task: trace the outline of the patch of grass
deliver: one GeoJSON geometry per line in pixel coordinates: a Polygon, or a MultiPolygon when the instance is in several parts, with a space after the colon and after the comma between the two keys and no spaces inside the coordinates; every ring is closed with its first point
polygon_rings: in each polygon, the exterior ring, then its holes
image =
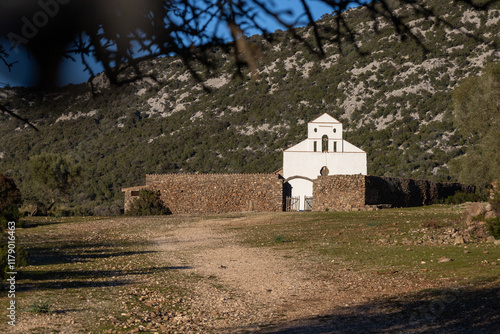
{"type": "Polygon", "coordinates": [[[46,301],[40,300],[34,300],[30,305],[27,310],[29,312],[39,314],[49,314],[53,312],[52,305],[49,301],[45,300],[46,301]]]}
{"type": "Polygon", "coordinates": [[[274,239],[275,243],[287,243],[291,241],[289,240],[288,239],[288,238],[282,235],[277,235],[279,236],[275,236],[274,239]]]}
{"type": "Polygon", "coordinates": [[[236,225],[242,229],[232,231],[238,233],[246,243],[255,247],[272,247],[283,243],[278,249],[288,253],[292,250],[297,256],[304,257],[313,263],[329,264],[334,271],[340,262],[345,267],[365,272],[383,272],[392,270],[426,279],[449,279],[468,282],[477,278],[481,280],[500,276],[500,265],[490,265],[500,258],[500,249],[492,245],[479,243],[460,245],[444,245],[414,244],[416,240],[425,240],[423,226],[431,230],[449,226],[460,220],[462,213],[451,206],[436,205],[427,207],[398,209],[388,209],[371,212],[316,212],[297,214],[284,213],[274,215],[267,221],[258,225],[243,223],[236,225]],[[438,259],[443,256],[455,260],[448,263],[438,263],[438,259]],[[402,242],[411,242],[409,245],[402,242]]]}

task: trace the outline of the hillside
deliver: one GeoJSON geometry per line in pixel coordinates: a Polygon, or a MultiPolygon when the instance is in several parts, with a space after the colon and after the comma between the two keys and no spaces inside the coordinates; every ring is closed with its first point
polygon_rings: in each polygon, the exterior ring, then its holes
{"type": "MultiPolygon", "coordinates": [[[[248,75],[233,77],[234,61],[217,50],[212,51],[220,67],[205,77],[205,83],[213,92],[207,93],[199,82],[192,78],[180,60],[174,57],[163,58],[142,65],[144,72],[156,76],[159,80],[146,79],[118,87],[110,86],[102,75],[94,79],[99,94],[92,96],[89,84],[71,85],[48,93],[18,87],[0,90],[0,101],[36,124],[41,129],[38,133],[16,120],[0,114],[0,171],[14,178],[27,198],[34,195],[26,162],[29,158],[46,151],[71,155],[83,169],[82,181],[72,196],[71,205],[77,207],[79,212],[105,214],[122,206],[121,187],[144,183],[145,173],[212,172],[271,172],[282,166],[282,150],[306,138],[306,123],[322,112],[327,112],[344,123],[345,139],[368,152],[368,170],[371,175],[454,180],[447,168],[449,161],[463,153],[465,142],[454,130],[450,91],[464,78],[479,74],[485,64],[500,60],[499,39],[500,4],[488,11],[478,11],[436,0],[428,2],[434,10],[457,28],[420,17],[408,17],[408,23],[427,48],[427,53],[410,38],[402,40],[384,20],[380,19],[377,32],[367,10],[351,9],[342,14],[358,35],[357,46],[368,55],[358,53],[353,45],[346,42],[341,50],[334,44],[325,45],[327,56],[320,60],[302,44],[290,38],[285,32],[277,31],[271,44],[259,36],[249,37],[249,42],[259,50],[259,78],[254,80],[248,75]]],[[[318,22],[325,27],[334,23],[334,17],[326,15],[318,22]]],[[[313,43],[310,28],[302,28],[299,32],[313,43]]]]}

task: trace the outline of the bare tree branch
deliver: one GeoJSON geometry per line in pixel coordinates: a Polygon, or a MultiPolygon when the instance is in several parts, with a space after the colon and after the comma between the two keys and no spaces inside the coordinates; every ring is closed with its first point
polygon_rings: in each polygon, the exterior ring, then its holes
{"type": "Polygon", "coordinates": [[[34,130],[39,131],[39,129],[33,124],[28,120],[22,117],[11,111],[7,108],[4,105],[0,104],[0,111],[13,117],[19,120],[33,128],[34,130]]]}
{"type": "MultiPolygon", "coordinates": [[[[87,59],[92,56],[103,66],[106,75],[113,85],[130,81],[130,77],[125,77],[121,74],[132,72],[136,79],[142,77],[138,65],[140,60],[151,59],[161,56],[178,55],[192,74],[199,79],[199,74],[195,75],[194,64],[200,64],[210,71],[217,65],[211,58],[210,51],[213,47],[218,47],[227,54],[234,52],[232,48],[243,45],[232,31],[238,29],[244,34],[250,31],[262,32],[267,40],[273,39],[260,22],[265,18],[273,20],[289,32],[292,37],[304,45],[313,53],[321,57],[325,55],[324,42],[334,42],[341,51],[344,43],[352,44],[360,52],[356,42],[360,38],[343,14],[352,5],[364,7],[369,13],[376,27],[380,18],[389,23],[402,38],[410,38],[426,51],[426,45],[412,30],[405,21],[409,17],[396,11],[395,4],[406,5],[412,13],[434,19],[451,27],[451,23],[434,13],[422,0],[380,0],[376,1],[362,0],[300,0],[301,8],[298,14],[292,15],[292,8],[278,10],[273,0],[153,0],[132,1],[112,0],[75,0],[53,7],[50,19],[30,36],[23,35],[21,17],[29,18],[42,9],[39,2],[35,3],[31,0],[18,0],[14,2],[0,2],[0,36],[11,40],[15,48],[23,44],[40,65],[40,87],[53,85],[61,58],[66,57],[81,61],[91,77],[95,77],[87,59]],[[331,8],[335,26],[325,28],[315,21],[312,12],[312,1],[321,2],[331,8]],[[308,25],[313,30],[314,42],[309,42],[296,29],[297,25],[308,25]],[[233,36],[233,43],[228,42],[227,36],[233,36]]],[[[476,10],[484,10],[500,2],[500,0],[451,0],[455,3],[467,5],[476,10]]],[[[254,68],[253,58],[239,57],[236,52],[236,72],[241,74],[244,67],[254,68]]],[[[7,62],[8,51],[0,50],[0,61],[10,69],[14,65],[7,62]]]]}

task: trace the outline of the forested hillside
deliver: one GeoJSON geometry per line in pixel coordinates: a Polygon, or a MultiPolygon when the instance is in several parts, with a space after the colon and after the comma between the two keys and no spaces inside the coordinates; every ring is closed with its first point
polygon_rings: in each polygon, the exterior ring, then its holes
{"type": "MultiPolygon", "coordinates": [[[[466,142],[454,128],[451,92],[463,78],[478,75],[486,64],[500,60],[499,44],[500,4],[487,11],[477,11],[445,1],[426,1],[447,23],[423,17],[409,16],[407,22],[424,47],[411,38],[401,38],[382,17],[375,24],[365,9],[351,9],[342,14],[357,35],[356,44],[345,41],[340,50],[337,44],[325,44],[326,57],[320,59],[285,32],[277,31],[271,44],[258,35],[247,38],[258,64],[258,75],[255,79],[248,73],[234,77],[234,59],[223,55],[216,49],[212,51],[219,64],[218,70],[208,74],[203,79],[210,92],[192,77],[179,59],[169,57],[142,64],[142,70],[153,77],[121,86],[110,86],[102,75],[94,79],[98,94],[93,95],[89,84],[73,85],[52,91],[36,91],[25,88],[0,89],[0,101],[39,127],[39,133],[21,122],[0,114],[0,172],[15,179],[27,203],[43,200],[42,192],[30,173],[28,160],[45,152],[69,156],[81,169],[79,181],[68,195],[68,205],[74,212],[103,214],[115,212],[124,204],[120,188],[144,183],[145,173],[245,173],[272,172],[282,166],[282,150],[306,138],[306,123],[325,111],[344,123],[344,138],[368,152],[368,170],[371,175],[420,178],[443,181],[456,179],[448,170],[448,162],[464,153],[466,142]]],[[[332,25],[336,17],[326,15],[318,22],[324,26],[332,25]]],[[[313,44],[311,28],[298,29],[313,44]]]]}

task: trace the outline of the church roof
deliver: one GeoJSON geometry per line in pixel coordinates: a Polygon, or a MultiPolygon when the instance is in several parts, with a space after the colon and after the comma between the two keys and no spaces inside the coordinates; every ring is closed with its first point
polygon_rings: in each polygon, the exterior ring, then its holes
{"type": "Polygon", "coordinates": [[[341,124],[341,122],[340,122],[328,114],[326,113],[323,114],[312,121],[308,123],[334,123],[341,124]]]}

